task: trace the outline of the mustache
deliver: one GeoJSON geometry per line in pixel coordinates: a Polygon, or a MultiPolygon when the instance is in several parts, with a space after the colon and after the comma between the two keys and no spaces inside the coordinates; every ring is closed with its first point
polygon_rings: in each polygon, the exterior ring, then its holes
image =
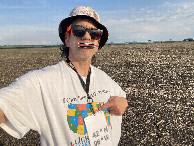
{"type": "Polygon", "coordinates": [[[86,48],[92,48],[90,49],[97,47],[99,47],[99,45],[92,43],[79,43],[75,44],[76,46],[86,48]]]}

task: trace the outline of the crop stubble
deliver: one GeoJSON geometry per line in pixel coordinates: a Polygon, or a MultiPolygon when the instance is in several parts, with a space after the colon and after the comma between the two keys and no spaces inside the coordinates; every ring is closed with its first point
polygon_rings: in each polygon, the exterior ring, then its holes
{"type": "MultiPolygon", "coordinates": [[[[123,116],[122,131],[121,139],[119,144],[120,146],[131,145],[192,145],[193,135],[193,108],[194,66],[194,42],[177,42],[175,43],[161,43],[139,44],[117,45],[107,45],[100,51],[96,55],[95,61],[92,64],[103,70],[113,78],[126,92],[129,106],[126,112],[123,116]]],[[[60,52],[58,48],[32,48],[30,49],[14,49],[0,50],[0,88],[7,86],[16,78],[31,70],[37,69],[54,64],[61,60],[60,56],[60,52]]],[[[24,145],[28,144],[35,145],[39,145],[39,136],[37,132],[30,130],[23,139],[18,140],[10,136],[0,128],[0,145],[24,145]]]]}

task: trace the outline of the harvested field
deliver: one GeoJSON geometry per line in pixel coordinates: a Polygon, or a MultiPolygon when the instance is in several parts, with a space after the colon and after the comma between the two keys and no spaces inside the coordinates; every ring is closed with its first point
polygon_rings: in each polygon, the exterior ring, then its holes
{"type": "MultiPolygon", "coordinates": [[[[194,42],[177,42],[175,43],[161,43],[139,44],[117,45],[106,45],[96,56],[94,65],[103,70],[113,78],[127,93],[127,98],[129,103],[129,107],[123,116],[122,131],[121,139],[119,144],[120,146],[137,145],[193,145],[193,118],[194,109],[193,105],[194,89],[194,42]]],[[[25,73],[31,70],[38,69],[56,63],[61,59],[59,54],[60,52],[58,48],[36,48],[31,49],[14,49],[0,50],[0,88],[7,86],[16,78],[25,73]]],[[[31,130],[25,137],[19,140],[13,138],[0,129],[0,145],[39,145],[39,136],[37,132],[31,130]]]]}

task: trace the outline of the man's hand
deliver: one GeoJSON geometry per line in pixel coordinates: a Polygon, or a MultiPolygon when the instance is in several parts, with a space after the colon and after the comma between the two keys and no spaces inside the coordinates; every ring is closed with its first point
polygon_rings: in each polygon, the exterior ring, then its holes
{"type": "Polygon", "coordinates": [[[2,110],[0,108],[0,124],[6,122],[7,120],[7,119],[2,110]]]}
{"type": "Polygon", "coordinates": [[[128,106],[128,102],[127,101],[124,97],[113,96],[108,100],[109,101],[98,109],[101,110],[108,109],[110,113],[111,114],[115,114],[113,115],[119,116],[123,115],[125,111],[128,106]]]}

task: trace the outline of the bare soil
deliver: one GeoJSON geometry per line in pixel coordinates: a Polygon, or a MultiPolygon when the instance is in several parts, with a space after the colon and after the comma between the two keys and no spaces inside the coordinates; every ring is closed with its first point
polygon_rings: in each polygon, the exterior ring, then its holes
{"type": "MultiPolygon", "coordinates": [[[[194,89],[194,42],[178,42],[174,43],[161,43],[139,44],[115,45],[107,45],[101,50],[97,54],[93,65],[103,70],[115,80],[126,92],[129,106],[126,112],[123,116],[122,130],[122,134],[119,146],[138,145],[193,145],[193,118],[194,109],[193,105],[194,89]]],[[[0,88],[7,86],[18,77],[31,70],[37,69],[54,64],[61,60],[59,48],[33,48],[29,49],[0,49],[0,88]]],[[[25,137],[19,140],[10,136],[0,128],[0,145],[40,145],[39,134],[31,129],[25,136],[25,137]]]]}

